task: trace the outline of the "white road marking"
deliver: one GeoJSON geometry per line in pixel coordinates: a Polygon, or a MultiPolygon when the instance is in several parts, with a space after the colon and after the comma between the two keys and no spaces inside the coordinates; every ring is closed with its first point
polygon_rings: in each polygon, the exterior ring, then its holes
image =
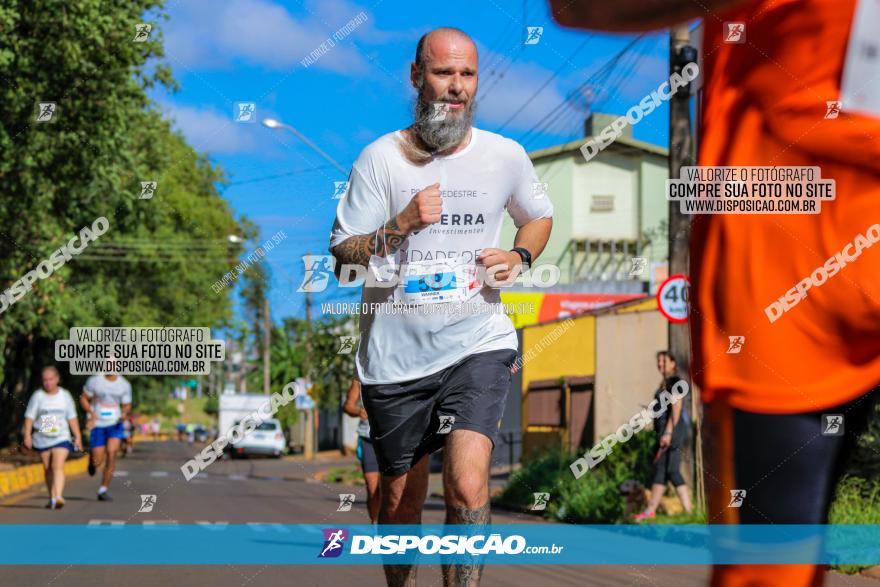
{"type": "Polygon", "coordinates": [[[152,471],[150,474],[151,477],[166,477],[168,476],[168,472],[166,471],[152,471]]]}

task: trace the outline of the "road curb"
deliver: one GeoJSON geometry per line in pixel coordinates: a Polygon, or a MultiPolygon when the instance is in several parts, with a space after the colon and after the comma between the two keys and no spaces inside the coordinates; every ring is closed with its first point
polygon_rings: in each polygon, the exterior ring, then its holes
{"type": "MultiPolygon", "coordinates": [[[[10,471],[0,471],[0,498],[7,497],[26,490],[36,485],[42,485],[45,481],[45,476],[42,464],[37,463],[23,466],[10,471]]],[[[65,475],[71,477],[84,473],[87,469],[89,457],[83,456],[65,462],[65,475]]]]}

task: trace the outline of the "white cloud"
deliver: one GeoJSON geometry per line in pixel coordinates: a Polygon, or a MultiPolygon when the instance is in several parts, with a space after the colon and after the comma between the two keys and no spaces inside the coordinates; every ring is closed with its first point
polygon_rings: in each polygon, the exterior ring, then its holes
{"type": "MultiPolygon", "coordinates": [[[[166,54],[172,66],[193,69],[223,68],[232,66],[236,60],[275,69],[287,69],[300,65],[300,61],[317,49],[324,41],[361,11],[358,7],[316,10],[299,19],[290,14],[285,7],[267,0],[188,0],[172,7],[170,20],[164,28],[166,54]]],[[[351,73],[368,70],[369,65],[358,50],[345,40],[355,40],[363,30],[371,31],[371,19],[353,30],[348,38],[338,42],[311,66],[341,73],[351,73]]]]}
{"type": "Polygon", "coordinates": [[[233,119],[233,112],[224,113],[213,109],[203,109],[166,103],[163,106],[163,111],[169,119],[174,120],[174,127],[182,132],[190,145],[200,152],[207,152],[212,155],[237,153],[254,151],[258,143],[256,133],[265,130],[258,123],[252,124],[237,123],[233,119]]]}

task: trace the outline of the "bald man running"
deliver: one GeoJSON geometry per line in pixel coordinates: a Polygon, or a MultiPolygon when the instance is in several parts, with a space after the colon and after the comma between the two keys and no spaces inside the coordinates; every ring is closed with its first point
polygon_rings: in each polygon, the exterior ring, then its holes
{"type": "MultiPolygon", "coordinates": [[[[553,207],[547,198],[534,197],[535,171],[523,147],[510,139],[472,127],[477,89],[477,50],[472,40],[458,29],[442,28],[427,33],[418,43],[410,80],[418,92],[415,121],[409,128],[380,137],[360,154],[351,172],[348,192],[340,202],[329,246],[338,264],[361,265],[382,278],[397,269],[401,284],[392,287],[364,286],[363,303],[392,302],[420,312],[364,314],[357,360],[363,398],[382,476],[380,524],[419,524],[427,489],[429,453],[444,447],[443,481],[448,524],[488,524],[490,517],[488,482],[490,459],[509,388],[510,370],[518,349],[514,327],[503,313],[484,311],[500,304],[499,290],[469,278],[481,265],[499,281],[508,280],[517,266],[529,263],[541,253],[551,233],[553,207]],[[505,209],[518,227],[513,250],[497,249],[505,209]],[[453,313],[454,302],[466,303],[468,311],[453,313]]],[[[445,585],[478,585],[482,566],[473,564],[443,567],[445,585]]],[[[415,585],[415,566],[385,566],[388,585],[415,585]]]]}

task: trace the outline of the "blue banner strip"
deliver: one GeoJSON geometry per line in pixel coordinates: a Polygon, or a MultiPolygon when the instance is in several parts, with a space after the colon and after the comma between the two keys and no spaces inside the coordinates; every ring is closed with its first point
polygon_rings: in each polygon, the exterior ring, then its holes
{"type": "Polygon", "coordinates": [[[838,564],[880,565],[880,525],[813,525],[615,525],[517,524],[488,526],[481,529],[465,526],[424,525],[418,526],[235,524],[170,524],[145,522],[141,525],[0,525],[0,565],[205,565],[248,564],[271,565],[334,564],[426,564],[480,562],[487,564],[576,565],[838,564]]]}

